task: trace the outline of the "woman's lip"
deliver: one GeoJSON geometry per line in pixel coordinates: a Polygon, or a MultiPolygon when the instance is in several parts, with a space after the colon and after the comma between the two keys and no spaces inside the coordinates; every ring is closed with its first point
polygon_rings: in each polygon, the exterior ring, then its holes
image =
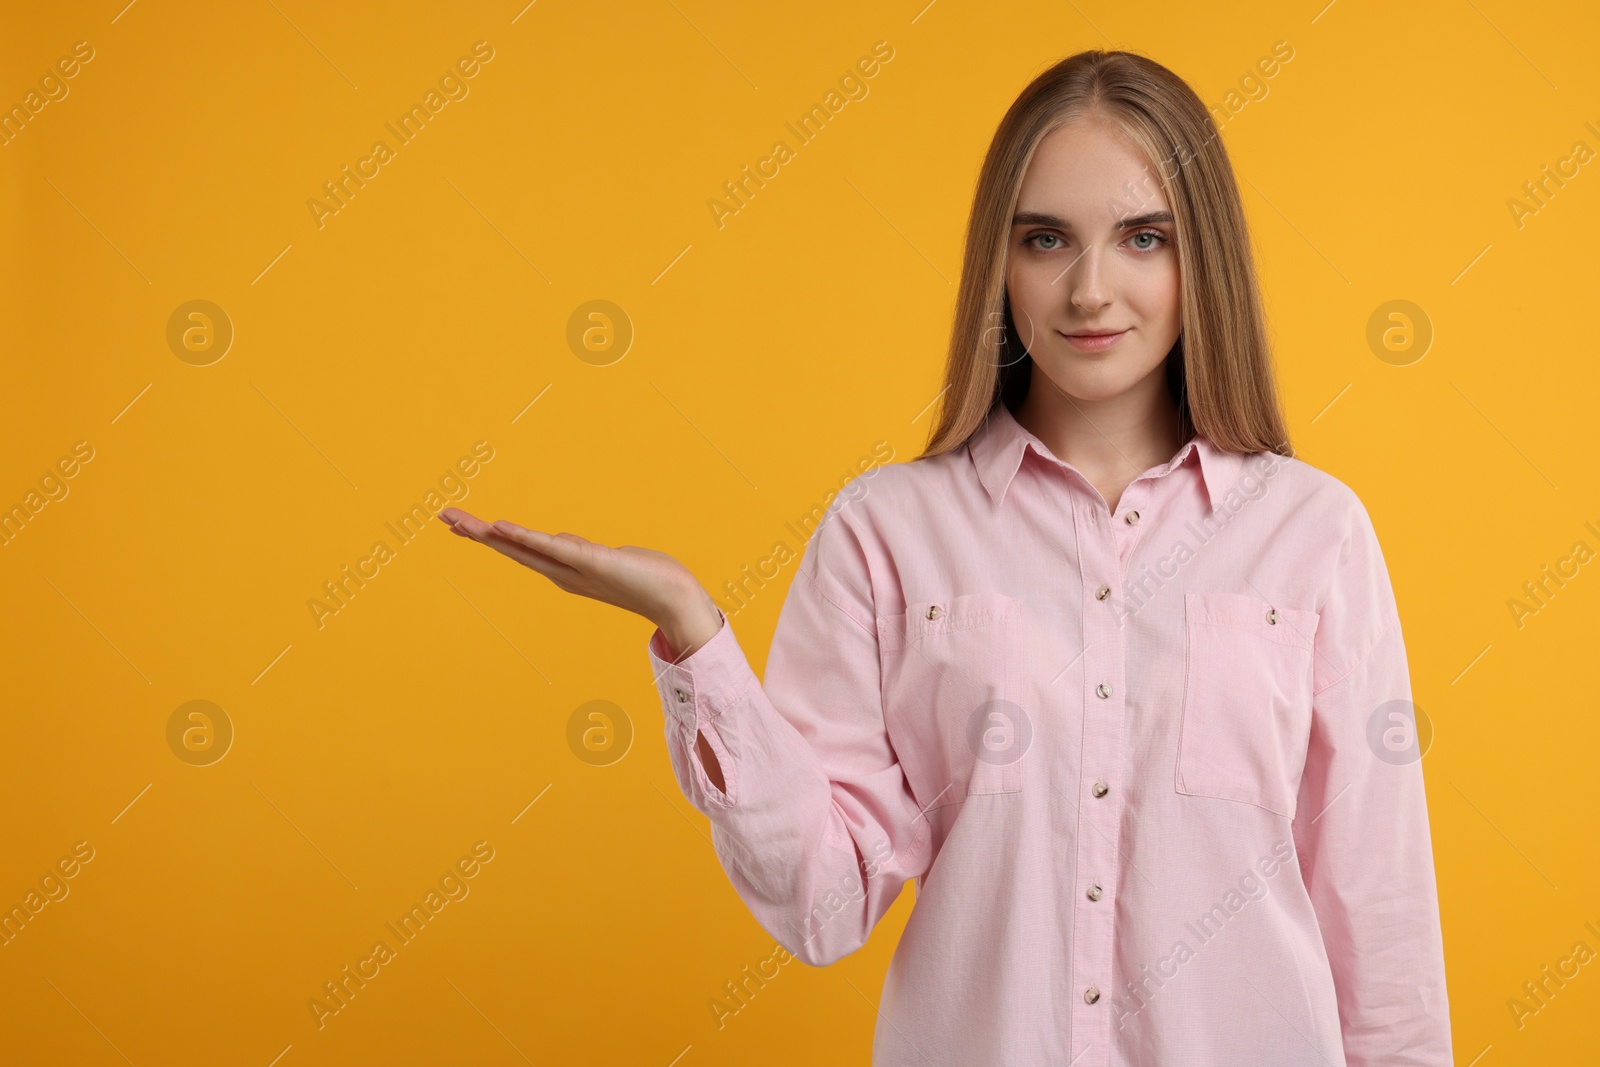
{"type": "Polygon", "coordinates": [[[1111,348],[1129,331],[1125,329],[1111,334],[1065,334],[1061,335],[1074,347],[1086,351],[1099,351],[1111,348]]]}

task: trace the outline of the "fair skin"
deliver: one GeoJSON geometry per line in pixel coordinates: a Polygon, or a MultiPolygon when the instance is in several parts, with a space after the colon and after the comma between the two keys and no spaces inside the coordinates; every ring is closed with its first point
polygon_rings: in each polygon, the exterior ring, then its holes
{"type": "Polygon", "coordinates": [[[1008,251],[1007,286],[1014,321],[1035,365],[1027,394],[1017,413],[1017,421],[1090,480],[1114,515],[1123,490],[1140,473],[1171,458],[1182,445],[1178,409],[1165,384],[1166,359],[1181,330],[1178,256],[1170,207],[1156,175],[1139,149],[1108,125],[1091,119],[1060,127],[1041,141],[1022,182],[1008,251]],[[1065,334],[1125,329],[1111,347],[1089,352],[1074,346],[1065,334]]]}
{"type": "MultiPolygon", "coordinates": [[[[1087,476],[1113,513],[1124,488],[1143,471],[1167,460],[1181,447],[1177,409],[1164,384],[1165,360],[1179,333],[1179,274],[1173,222],[1147,216],[1171,211],[1152,170],[1140,152],[1106,124],[1089,119],[1064,126],[1043,139],[1025,174],[1008,248],[1007,285],[1015,321],[1035,365],[1030,388],[1016,417],[1055,454],[1087,476]],[[1106,330],[1127,331],[1109,347],[1089,352],[1073,344],[1068,334],[1106,330]]],[[[657,625],[678,660],[692,653],[716,635],[722,624],[715,602],[688,569],[666,553],[631,545],[609,547],[566,532],[550,534],[503,520],[487,522],[452,506],[439,513],[454,533],[485,545],[546,576],[561,590],[605,602],[639,615],[657,625]]],[[[703,735],[697,735],[697,751],[714,785],[724,788],[720,768],[703,735]]]]}

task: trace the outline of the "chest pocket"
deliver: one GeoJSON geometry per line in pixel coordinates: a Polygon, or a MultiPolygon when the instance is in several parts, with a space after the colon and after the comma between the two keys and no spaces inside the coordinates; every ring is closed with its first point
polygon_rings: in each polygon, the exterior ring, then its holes
{"type": "Polygon", "coordinates": [[[1245,802],[1293,819],[1312,718],[1313,642],[1319,619],[1317,612],[1283,606],[1254,595],[1233,593],[1185,593],[1186,667],[1175,786],[1179,793],[1245,802]]]}
{"type": "Polygon", "coordinates": [[[1025,756],[1032,740],[1033,723],[1023,706],[1022,602],[1000,593],[976,593],[908,603],[905,613],[877,617],[886,726],[914,796],[924,810],[959,802],[972,795],[1017,794],[1023,786],[1025,756]]]}

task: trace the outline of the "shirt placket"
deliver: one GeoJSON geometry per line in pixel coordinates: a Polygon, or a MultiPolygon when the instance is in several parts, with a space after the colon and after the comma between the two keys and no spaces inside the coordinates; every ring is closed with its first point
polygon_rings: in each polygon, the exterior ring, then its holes
{"type": "Polygon", "coordinates": [[[1121,587],[1124,565],[1136,537],[1143,494],[1129,487],[1119,500],[1119,513],[1111,515],[1097,492],[1075,494],[1074,519],[1081,567],[1084,707],[1076,842],[1073,976],[1075,989],[1072,1061],[1078,1067],[1110,1063],[1115,900],[1120,888],[1117,872],[1119,833],[1127,792],[1120,771],[1127,698],[1125,634],[1118,623],[1114,605],[1121,587]]]}

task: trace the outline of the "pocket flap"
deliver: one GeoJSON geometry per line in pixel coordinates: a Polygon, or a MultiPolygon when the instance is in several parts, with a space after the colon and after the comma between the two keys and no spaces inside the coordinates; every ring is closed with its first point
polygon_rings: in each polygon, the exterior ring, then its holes
{"type": "Polygon", "coordinates": [[[998,593],[976,593],[909,602],[905,613],[878,617],[876,621],[881,648],[894,650],[906,647],[929,636],[965,629],[1011,618],[1018,610],[1018,602],[1012,597],[998,593]]]}
{"type": "Polygon", "coordinates": [[[1186,621],[1191,625],[1219,625],[1247,631],[1266,640],[1311,651],[1320,617],[1316,611],[1285,606],[1254,594],[1215,592],[1198,593],[1190,592],[1185,594],[1186,621]]]}

